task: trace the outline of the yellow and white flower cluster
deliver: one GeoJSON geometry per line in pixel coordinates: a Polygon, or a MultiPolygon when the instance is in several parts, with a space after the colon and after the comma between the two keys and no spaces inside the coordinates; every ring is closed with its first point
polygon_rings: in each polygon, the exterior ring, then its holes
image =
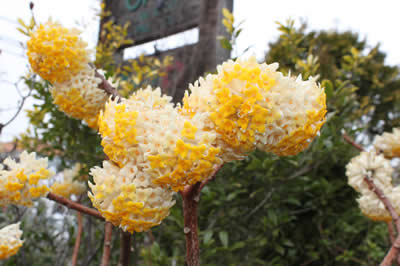
{"type": "Polygon", "coordinates": [[[20,223],[16,223],[3,227],[0,231],[0,260],[9,258],[11,256],[15,255],[24,242],[21,238],[22,232],[19,227],[20,223]]]}
{"type": "Polygon", "coordinates": [[[374,220],[389,221],[393,219],[390,214],[386,209],[384,205],[374,192],[370,190],[364,180],[365,177],[370,178],[379,189],[381,189],[384,194],[392,204],[398,214],[400,214],[400,186],[393,187],[392,182],[392,176],[394,169],[392,168],[390,159],[396,157],[400,157],[400,129],[395,128],[392,133],[384,133],[382,136],[375,136],[373,150],[369,152],[363,152],[359,155],[353,158],[347,166],[346,166],[349,185],[362,195],[357,200],[361,210],[366,216],[374,220]]]}
{"type": "Polygon", "coordinates": [[[188,119],[182,116],[170,101],[170,97],[162,96],[159,88],[153,91],[151,87],[136,93],[128,99],[122,99],[120,103],[110,100],[106,105],[104,113],[99,116],[99,130],[102,136],[102,144],[105,152],[110,159],[121,167],[131,163],[137,166],[139,171],[144,172],[152,183],[171,188],[176,191],[182,190],[184,186],[193,184],[208,178],[215,167],[223,162],[218,156],[220,152],[219,148],[214,147],[216,133],[212,131],[204,131],[204,115],[200,114],[188,119]]]}
{"type": "MultiPolygon", "coordinates": [[[[374,151],[369,152],[363,152],[359,155],[353,158],[346,167],[346,174],[348,177],[348,184],[361,194],[360,198],[357,200],[362,211],[366,216],[374,220],[391,220],[391,217],[385,208],[383,203],[379,199],[374,192],[369,189],[367,184],[364,180],[366,177],[372,180],[373,182],[390,200],[398,198],[400,199],[398,189],[394,190],[392,183],[392,177],[393,169],[389,161],[382,154],[378,154],[374,151]]],[[[400,205],[397,206],[398,211],[400,214],[400,205]]]]}
{"type": "Polygon", "coordinates": [[[154,90],[150,87],[135,93],[128,99],[122,99],[119,103],[115,100],[110,100],[99,118],[99,130],[102,136],[102,144],[106,154],[115,165],[109,162],[103,162],[104,167],[91,169],[95,184],[90,184],[93,194],[89,194],[95,207],[104,215],[106,219],[130,232],[147,230],[151,227],[159,224],[168,214],[170,209],[175,203],[172,199],[174,192],[183,190],[185,186],[207,179],[222,161],[219,157],[221,150],[215,146],[216,132],[202,130],[205,116],[200,114],[189,119],[181,115],[171,102],[171,97],[161,95],[160,87],[154,90]]]}
{"type": "Polygon", "coordinates": [[[222,154],[225,161],[244,158],[248,152],[258,149],[274,153],[280,156],[294,155],[307,148],[325,121],[326,105],[326,97],[323,89],[312,78],[305,82],[300,78],[285,77],[282,73],[276,71],[279,64],[275,63],[270,65],[257,63],[254,56],[247,60],[241,59],[226,62],[217,68],[218,73],[208,75],[205,79],[201,78],[190,86],[191,93],[185,92],[181,113],[187,116],[192,116],[200,114],[205,114],[204,130],[212,130],[217,132],[217,146],[222,148],[222,154]]]}
{"type": "Polygon", "coordinates": [[[87,191],[86,186],[83,182],[80,182],[75,180],[78,175],[81,168],[79,162],[72,167],[72,168],[64,170],[62,173],[63,177],[63,181],[61,182],[56,182],[50,187],[50,191],[55,194],[59,195],[66,198],[70,198],[71,196],[72,195],[79,196],[86,192],[87,191]]]}
{"type": "Polygon", "coordinates": [[[45,181],[49,179],[55,174],[47,169],[48,163],[48,159],[46,158],[36,159],[36,153],[28,153],[25,151],[20,154],[20,162],[18,163],[14,160],[9,158],[5,159],[3,163],[8,167],[8,170],[4,170],[4,166],[0,164],[0,206],[5,206],[9,204],[32,206],[32,200],[37,198],[46,196],[49,190],[48,186],[47,186],[45,181]]]}
{"type": "Polygon", "coordinates": [[[121,168],[108,161],[103,161],[103,168],[97,167],[91,169],[91,174],[93,177],[94,184],[88,183],[92,191],[89,195],[94,207],[98,209],[106,220],[111,222],[114,226],[119,226],[125,231],[132,232],[137,232],[146,231],[152,227],[160,224],[163,219],[169,215],[169,209],[176,203],[172,198],[174,193],[170,189],[162,188],[151,183],[148,176],[143,172],[139,171],[137,165],[130,163],[121,168]]]}
{"type": "Polygon", "coordinates": [[[58,105],[60,109],[68,115],[74,118],[83,120],[92,128],[97,129],[97,117],[100,111],[103,107],[108,97],[106,93],[97,87],[103,81],[95,76],[95,70],[89,66],[89,56],[90,52],[86,48],[87,44],[79,38],[79,30],[73,29],[67,29],[56,23],[51,21],[39,26],[39,28],[31,34],[31,38],[27,44],[29,61],[34,72],[38,74],[44,79],[49,81],[53,84],[50,90],[54,100],[54,103],[58,105]]]}
{"type": "Polygon", "coordinates": [[[54,100],[53,102],[64,112],[71,117],[83,120],[87,123],[89,127],[96,129],[98,127],[97,122],[98,116],[109,96],[102,90],[98,88],[98,87],[101,82],[100,78],[95,77],[95,70],[87,65],[76,75],[66,82],[53,84],[50,90],[54,100]]]}
{"type": "Polygon", "coordinates": [[[86,42],[82,41],[79,37],[80,32],[75,29],[68,29],[56,22],[49,21],[39,26],[38,29],[31,34],[30,39],[27,43],[28,52],[27,53],[30,64],[34,72],[38,74],[44,79],[52,83],[62,83],[71,79],[73,76],[78,74],[90,61],[86,42]]]}
{"type": "Polygon", "coordinates": [[[380,136],[376,136],[374,140],[374,147],[378,152],[382,152],[386,156],[385,157],[390,159],[396,157],[400,157],[400,128],[394,128],[392,133],[386,133],[388,132],[382,133],[384,134],[380,136]]]}

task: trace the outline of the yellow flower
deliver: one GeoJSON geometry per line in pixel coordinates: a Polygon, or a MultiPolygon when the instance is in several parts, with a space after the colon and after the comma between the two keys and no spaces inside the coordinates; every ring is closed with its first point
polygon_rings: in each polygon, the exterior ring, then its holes
{"type": "Polygon", "coordinates": [[[0,229],[0,260],[9,258],[17,253],[19,249],[22,245],[24,241],[21,240],[22,231],[19,228],[20,223],[16,223],[7,226],[0,229]]]}
{"type": "Polygon", "coordinates": [[[128,99],[123,99],[119,104],[115,101],[109,101],[99,119],[100,126],[99,130],[102,136],[102,144],[105,152],[110,159],[121,167],[131,163],[136,166],[139,171],[145,172],[151,182],[164,187],[170,187],[175,191],[181,190],[186,186],[208,178],[213,171],[214,167],[222,162],[215,152],[215,145],[216,133],[198,129],[204,127],[204,116],[194,114],[189,118],[183,117],[173,105],[170,97],[162,96],[159,88],[153,91],[150,87],[134,94],[128,99]],[[207,169],[203,169],[200,173],[197,167],[201,160],[209,160],[210,164],[207,169]],[[208,154],[211,149],[215,155],[209,158],[208,154]]]}
{"type": "Polygon", "coordinates": [[[234,17],[232,13],[226,8],[224,8],[222,9],[222,13],[224,17],[224,20],[223,18],[222,23],[225,27],[227,31],[231,34],[232,34],[233,30],[234,17]]]}
{"type": "Polygon", "coordinates": [[[85,192],[86,192],[86,185],[82,182],[75,180],[77,177],[79,173],[81,167],[79,163],[78,163],[73,166],[73,167],[69,169],[65,169],[62,173],[63,177],[63,181],[54,182],[52,186],[50,187],[50,191],[55,194],[59,195],[66,198],[70,198],[71,196],[72,195],[79,196],[85,192]]]}
{"type": "Polygon", "coordinates": [[[374,140],[374,147],[377,151],[382,152],[387,158],[400,157],[400,128],[394,128],[392,133],[388,133],[386,132],[381,135],[382,136],[376,136],[374,140]]]}
{"type": "Polygon", "coordinates": [[[120,226],[123,230],[131,233],[136,232],[147,231],[152,227],[160,224],[164,218],[169,215],[169,209],[176,203],[173,199],[174,192],[168,188],[163,188],[156,186],[149,180],[149,176],[143,172],[139,172],[136,166],[130,163],[121,168],[108,161],[103,161],[103,168],[97,167],[91,169],[91,173],[94,183],[89,183],[92,192],[88,193],[94,207],[100,211],[104,218],[115,226],[120,226]]]}
{"type": "Polygon", "coordinates": [[[25,151],[20,154],[20,162],[18,163],[12,159],[8,158],[4,160],[4,164],[8,166],[9,170],[2,170],[3,167],[0,163],[0,206],[5,206],[11,204],[30,206],[33,204],[32,200],[40,197],[44,197],[48,194],[49,189],[44,181],[49,179],[55,174],[48,170],[47,169],[47,158],[40,159],[36,159],[36,153],[31,153],[29,154],[25,151]]]}
{"type": "Polygon", "coordinates": [[[101,83],[101,79],[95,77],[94,69],[92,69],[88,66],[86,66],[69,80],[62,83],[56,83],[50,90],[54,100],[53,101],[61,110],[69,116],[78,119],[83,120],[92,128],[97,129],[98,125],[98,116],[100,112],[104,107],[105,103],[109,96],[102,90],[97,87],[101,83]]]}
{"type": "Polygon", "coordinates": [[[218,73],[200,79],[190,86],[191,93],[186,92],[183,101],[183,105],[179,112],[190,118],[195,114],[202,114],[207,116],[203,124],[203,130],[215,130],[217,134],[217,143],[221,146],[223,159],[227,161],[244,158],[248,152],[252,151],[256,148],[279,155],[294,155],[308,147],[312,140],[317,134],[325,121],[326,106],[324,90],[312,79],[305,81],[300,78],[285,77],[282,73],[276,71],[279,64],[275,63],[270,65],[257,63],[255,57],[247,59],[239,59],[235,62],[230,60],[217,67],[218,73]]]}
{"type": "Polygon", "coordinates": [[[40,25],[36,31],[31,34],[31,38],[27,43],[28,52],[27,53],[30,64],[34,72],[38,74],[44,79],[49,81],[52,83],[61,83],[70,80],[72,76],[77,74],[89,63],[89,53],[86,48],[87,44],[79,38],[79,31],[75,29],[68,29],[63,27],[59,24],[51,21],[48,21],[47,23],[40,25]]]}

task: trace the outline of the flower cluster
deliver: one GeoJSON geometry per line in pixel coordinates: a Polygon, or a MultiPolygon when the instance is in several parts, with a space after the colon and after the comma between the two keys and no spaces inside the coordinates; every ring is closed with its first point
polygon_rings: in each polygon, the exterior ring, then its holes
{"type": "Polygon", "coordinates": [[[75,180],[79,173],[80,169],[80,164],[76,163],[71,169],[67,169],[63,171],[62,176],[63,174],[63,181],[61,182],[56,182],[50,187],[50,191],[55,194],[59,195],[63,197],[68,198],[72,195],[78,196],[83,194],[83,193],[87,191],[86,186],[83,182],[80,182],[75,180]]]}
{"type": "Polygon", "coordinates": [[[394,128],[392,133],[386,133],[388,132],[382,133],[384,134],[380,136],[376,136],[374,140],[374,148],[378,151],[383,153],[387,158],[400,157],[400,128],[394,128]]]}
{"type": "Polygon", "coordinates": [[[184,186],[193,184],[208,178],[216,165],[222,164],[222,160],[218,156],[221,150],[213,145],[217,133],[202,130],[205,116],[201,114],[188,118],[182,116],[170,101],[170,97],[162,96],[159,88],[153,91],[149,86],[146,90],[140,90],[128,99],[123,99],[119,102],[110,100],[107,104],[104,111],[99,118],[99,130],[102,136],[102,144],[105,152],[110,159],[121,167],[131,163],[137,166],[140,172],[144,172],[152,183],[166,187],[170,186],[173,190],[178,191],[182,190],[184,186]]]}
{"type": "Polygon", "coordinates": [[[28,53],[29,61],[34,72],[52,83],[51,93],[55,103],[64,112],[68,115],[74,118],[83,120],[92,128],[97,129],[97,117],[100,111],[103,107],[108,97],[104,91],[98,88],[100,83],[102,82],[100,78],[95,77],[95,70],[88,65],[89,61],[89,52],[86,48],[87,44],[79,38],[79,31],[75,29],[70,30],[63,27],[59,24],[50,21],[43,25],[40,25],[38,29],[32,33],[31,38],[28,42],[28,53]]]}
{"type": "MultiPolygon", "coordinates": [[[[400,201],[400,193],[397,193],[398,189],[394,191],[392,184],[392,177],[393,169],[390,164],[389,160],[385,159],[383,155],[379,155],[374,151],[369,152],[363,152],[359,155],[353,158],[346,167],[346,174],[348,177],[348,184],[361,194],[361,197],[357,200],[362,211],[366,216],[374,220],[383,220],[387,221],[392,219],[390,215],[385,208],[383,203],[379,199],[374,192],[369,189],[363,178],[370,178],[374,183],[390,200],[398,198],[400,201]]],[[[400,211],[400,205],[398,205],[398,211],[400,211]]]]}
{"type": "Polygon", "coordinates": [[[159,225],[164,218],[169,215],[169,209],[176,203],[172,198],[174,193],[169,189],[162,188],[152,184],[147,175],[143,172],[138,170],[138,166],[130,163],[121,168],[108,161],[103,161],[103,168],[97,167],[91,169],[91,173],[95,184],[89,183],[92,191],[89,195],[94,207],[98,209],[106,220],[111,222],[114,226],[119,226],[124,230],[132,233],[137,232],[145,231],[154,226],[159,225]]]}
{"type": "Polygon", "coordinates": [[[95,77],[95,70],[86,65],[80,72],[69,80],[63,83],[56,83],[50,90],[54,100],[54,103],[59,106],[60,109],[68,115],[74,118],[83,120],[87,123],[89,127],[96,129],[97,127],[97,120],[98,116],[109,96],[104,91],[98,88],[98,87],[101,82],[100,78],[95,77]]]}
{"type": "Polygon", "coordinates": [[[33,204],[32,200],[41,197],[46,196],[49,190],[49,189],[45,181],[52,177],[55,174],[47,169],[48,162],[47,158],[37,159],[35,153],[28,154],[25,150],[20,156],[20,162],[18,163],[14,160],[9,158],[5,159],[3,163],[8,167],[8,170],[4,170],[4,166],[0,165],[0,206],[4,206],[11,204],[30,206],[33,204]]]}
{"type": "Polygon", "coordinates": [[[325,121],[326,105],[326,97],[323,89],[312,79],[305,81],[300,78],[285,77],[282,73],[276,71],[279,64],[275,63],[270,65],[257,63],[254,56],[247,60],[227,61],[217,68],[218,74],[208,75],[205,79],[201,78],[190,86],[191,93],[186,92],[183,101],[183,106],[180,110],[182,114],[192,117],[196,114],[205,114],[204,130],[214,130],[217,134],[217,145],[222,148],[222,153],[224,160],[241,159],[249,152],[257,148],[281,156],[294,155],[308,147],[312,140],[317,134],[325,121]]]}
{"type": "Polygon", "coordinates": [[[1,229],[0,230],[0,260],[5,259],[16,254],[22,245],[24,241],[21,240],[22,231],[21,231],[19,227],[19,223],[15,223],[7,226],[1,229]]]}
{"type": "Polygon", "coordinates": [[[87,44],[79,38],[79,31],[75,29],[69,29],[62,27],[59,23],[48,21],[47,23],[40,25],[36,31],[31,34],[31,38],[27,43],[28,52],[27,53],[30,64],[33,70],[43,78],[52,83],[61,83],[70,80],[72,76],[78,74],[89,62],[89,54],[86,48],[87,44]]]}

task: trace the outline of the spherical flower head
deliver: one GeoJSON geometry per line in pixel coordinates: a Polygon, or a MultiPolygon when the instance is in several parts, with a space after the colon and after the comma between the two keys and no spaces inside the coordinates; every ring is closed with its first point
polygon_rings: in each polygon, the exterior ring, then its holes
{"type": "Polygon", "coordinates": [[[386,158],[400,157],[400,128],[394,128],[392,133],[386,133],[388,132],[382,133],[384,134],[380,136],[376,136],[374,140],[374,148],[379,152],[383,152],[386,158]]]}
{"type": "Polygon", "coordinates": [[[391,221],[392,219],[391,215],[390,214],[386,209],[384,205],[381,200],[376,197],[375,193],[371,191],[365,194],[361,195],[361,197],[357,199],[357,201],[361,210],[363,214],[369,218],[374,221],[391,221]]]}
{"type": "Polygon", "coordinates": [[[24,241],[21,240],[21,236],[23,232],[21,231],[19,227],[20,223],[16,223],[3,227],[0,231],[0,260],[9,258],[11,256],[15,255],[18,251],[19,249],[22,245],[24,241]]]}
{"type": "Polygon", "coordinates": [[[53,87],[51,87],[50,91],[54,100],[53,101],[61,110],[69,116],[77,119],[84,120],[90,128],[97,129],[98,127],[98,116],[100,112],[104,107],[105,103],[109,96],[102,90],[98,88],[98,87],[101,82],[100,78],[95,77],[95,70],[87,65],[83,67],[83,69],[69,79],[69,80],[62,83],[55,83],[53,87]]]}
{"type": "Polygon", "coordinates": [[[79,196],[86,192],[87,191],[86,186],[83,182],[80,182],[76,180],[79,174],[80,168],[81,168],[79,163],[76,163],[71,169],[67,169],[63,171],[62,176],[63,174],[63,181],[56,182],[50,187],[50,191],[55,194],[59,195],[66,198],[70,198],[71,196],[72,195],[79,196]]]}
{"type": "Polygon", "coordinates": [[[44,79],[49,81],[52,83],[59,83],[64,82],[70,79],[80,71],[89,63],[89,53],[86,48],[87,44],[79,38],[79,31],[75,29],[68,29],[63,27],[57,22],[48,21],[47,23],[40,25],[36,31],[31,34],[31,38],[27,43],[28,52],[27,53],[30,64],[34,72],[38,74],[44,79]]]}
{"type": "Polygon", "coordinates": [[[183,190],[184,186],[193,184],[206,179],[211,175],[217,165],[223,163],[219,157],[220,149],[215,147],[216,132],[210,131],[203,131],[205,116],[201,114],[188,118],[182,116],[170,101],[170,97],[161,96],[160,89],[152,92],[150,87],[135,94],[128,99],[122,99],[120,103],[111,100],[107,103],[104,111],[99,118],[99,131],[102,136],[102,144],[105,152],[110,159],[122,167],[129,163],[135,164],[140,172],[145,172],[153,183],[163,186],[169,186],[176,191],[183,190]]]}
{"type": "Polygon", "coordinates": [[[94,183],[89,183],[92,192],[88,194],[95,208],[99,210],[105,219],[110,222],[115,226],[120,226],[123,230],[131,233],[145,231],[149,230],[151,227],[159,225],[165,217],[169,216],[169,209],[176,203],[173,199],[173,191],[168,188],[164,188],[153,185],[146,174],[137,170],[137,166],[130,163],[121,168],[108,161],[103,161],[103,168],[97,167],[91,169],[91,173],[94,183]]]}
{"type": "Polygon", "coordinates": [[[365,177],[370,178],[378,188],[382,190],[386,194],[392,192],[392,177],[393,169],[391,165],[389,160],[385,159],[383,155],[379,155],[374,151],[369,152],[365,151],[360,153],[359,155],[355,157],[347,164],[346,169],[346,173],[348,180],[349,185],[353,187],[356,191],[364,195],[370,193],[368,186],[364,180],[365,177]]]}
{"type": "Polygon", "coordinates": [[[20,162],[18,163],[14,160],[10,158],[4,160],[4,165],[8,166],[9,170],[0,170],[0,206],[5,206],[9,204],[32,206],[32,200],[41,197],[45,197],[49,190],[48,186],[44,182],[49,179],[55,174],[47,169],[48,163],[48,159],[46,158],[36,159],[36,153],[28,153],[25,151],[20,154],[20,162]]]}
{"type": "Polygon", "coordinates": [[[186,92],[183,100],[182,115],[191,116],[198,113],[204,113],[209,115],[204,124],[206,129],[214,130],[218,133],[217,138],[218,145],[222,148],[225,161],[236,159],[241,159],[256,148],[279,155],[294,155],[305,149],[316,135],[323,124],[326,111],[325,96],[323,89],[319,87],[313,79],[306,81],[283,76],[282,73],[276,71],[279,64],[275,63],[270,65],[257,63],[255,57],[247,59],[230,60],[217,67],[218,73],[214,75],[208,75],[205,79],[201,78],[190,86],[191,93],[186,92]]]}

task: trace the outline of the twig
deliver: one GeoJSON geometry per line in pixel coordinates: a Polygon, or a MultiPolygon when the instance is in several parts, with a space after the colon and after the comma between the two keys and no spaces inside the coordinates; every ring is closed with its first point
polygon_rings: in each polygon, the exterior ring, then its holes
{"type": "Polygon", "coordinates": [[[112,239],[112,225],[110,222],[106,222],[105,225],[104,239],[103,254],[101,265],[102,266],[109,266],[110,264],[111,243],[112,239]]]}
{"type": "Polygon", "coordinates": [[[16,87],[17,92],[20,96],[21,97],[21,101],[16,112],[15,113],[8,121],[4,123],[0,123],[0,135],[1,133],[3,128],[8,125],[13,121],[14,121],[19,114],[23,108],[25,102],[27,98],[31,95],[32,91],[30,88],[28,95],[22,96],[19,90],[17,83],[14,83],[15,89],[16,87]]]}
{"type": "Polygon", "coordinates": [[[125,232],[121,231],[120,234],[120,258],[118,266],[127,266],[129,265],[131,249],[131,235],[129,232],[125,232]]]}
{"type": "Polygon", "coordinates": [[[65,206],[68,208],[76,210],[82,213],[84,213],[92,216],[98,219],[103,220],[105,220],[104,219],[99,212],[94,209],[86,207],[80,204],[65,198],[57,195],[53,193],[49,192],[47,196],[47,198],[65,206]]]}
{"type": "Polygon", "coordinates": [[[364,151],[364,148],[360,145],[358,144],[345,133],[343,133],[343,138],[350,144],[356,148],[361,151],[364,151]]]}
{"type": "Polygon", "coordinates": [[[80,245],[82,232],[83,231],[82,220],[82,214],[79,212],[77,212],[78,228],[78,230],[75,242],[72,259],[71,266],[76,266],[79,252],[80,245]]]}
{"type": "Polygon", "coordinates": [[[388,229],[389,235],[391,243],[392,245],[395,241],[395,234],[392,221],[388,221],[386,222],[388,229]]]}
{"type": "Polygon", "coordinates": [[[110,95],[113,100],[116,98],[118,98],[118,103],[122,97],[118,92],[116,88],[115,88],[107,81],[103,75],[98,72],[94,65],[90,63],[89,65],[95,70],[95,77],[97,77],[101,79],[103,81],[97,87],[103,90],[108,94],[110,95]]]}

